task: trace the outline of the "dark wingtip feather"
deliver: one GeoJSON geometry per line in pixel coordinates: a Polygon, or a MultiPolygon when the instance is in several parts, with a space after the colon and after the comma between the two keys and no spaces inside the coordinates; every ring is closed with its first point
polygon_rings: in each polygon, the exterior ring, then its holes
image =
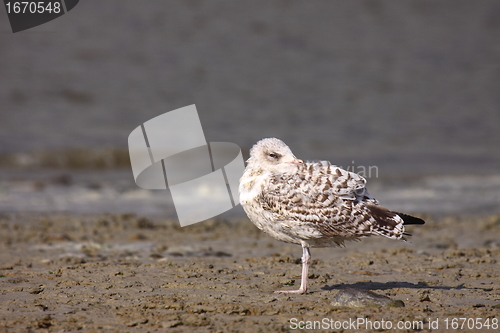
{"type": "Polygon", "coordinates": [[[421,225],[425,224],[425,221],[419,218],[411,216],[406,214],[395,212],[393,212],[402,218],[404,222],[404,225],[421,225]]]}

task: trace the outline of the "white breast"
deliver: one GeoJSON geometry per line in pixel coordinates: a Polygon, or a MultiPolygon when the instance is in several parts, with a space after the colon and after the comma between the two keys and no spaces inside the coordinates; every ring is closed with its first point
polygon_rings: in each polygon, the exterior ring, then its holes
{"type": "Polygon", "coordinates": [[[247,205],[254,201],[257,196],[262,192],[262,189],[265,179],[269,176],[267,172],[265,172],[258,174],[252,174],[252,172],[245,172],[241,178],[239,187],[240,201],[241,205],[247,205]]]}

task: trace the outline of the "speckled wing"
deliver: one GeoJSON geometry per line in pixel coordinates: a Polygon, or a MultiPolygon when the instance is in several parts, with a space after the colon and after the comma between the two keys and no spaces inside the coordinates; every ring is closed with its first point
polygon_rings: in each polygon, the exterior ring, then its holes
{"type": "Polygon", "coordinates": [[[367,193],[365,186],[367,181],[362,176],[342,169],[325,161],[311,163],[306,163],[299,165],[296,173],[273,174],[267,183],[267,189],[271,195],[275,195],[283,198],[289,198],[287,204],[298,205],[303,205],[309,208],[322,208],[331,207],[346,201],[358,201],[365,200],[377,204],[376,200],[367,193]]]}
{"type": "Polygon", "coordinates": [[[297,172],[293,173],[273,174],[265,184],[262,192],[258,199],[260,205],[276,221],[291,221],[303,224],[309,224],[319,230],[324,237],[339,237],[354,238],[376,234],[399,239],[404,232],[403,221],[398,215],[379,205],[377,201],[369,195],[365,188],[366,180],[357,174],[344,170],[326,161],[311,163],[305,163],[298,166],[297,172]]]}

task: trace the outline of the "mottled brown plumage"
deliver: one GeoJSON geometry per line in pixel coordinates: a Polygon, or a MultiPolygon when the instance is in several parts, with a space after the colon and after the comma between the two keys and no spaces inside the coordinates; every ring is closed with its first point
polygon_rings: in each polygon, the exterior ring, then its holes
{"type": "Polygon", "coordinates": [[[260,141],[252,148],[246,169],[240,181],[240,202],[251,221],[260,229],[278,240],[301,245],[304,251],[301,289],[294,291],[281,291],[286,293],[290,292],[305,293],[307,289],[307,272],[310,259],[309,247],[326,247],[343,246],[345,241],[350,241],[373,235],[378,235],[400,240],[403,236],[405,220],[415,224],[424,224],[422,220],[403,214],[393,212],[379,205],[377,200],[370,196],[365,188],[366,180],[357,174],[344,170],[325,161],[306,163],[296,158],[286,144],[276,138],[268,138],[260,141]]]}

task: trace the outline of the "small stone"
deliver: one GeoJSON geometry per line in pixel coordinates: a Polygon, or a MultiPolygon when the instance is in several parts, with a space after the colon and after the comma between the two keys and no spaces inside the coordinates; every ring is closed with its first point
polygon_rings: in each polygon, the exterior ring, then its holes
{"type": "Polygon", "coordinates": [[[178,320],[173,320],[169,321],[165,321],[161,323],[161,327],[164,328],[169,328],[176,327],[182,325],[182,321],[178,320]]]}
{"type": "Polygon", "coordinates": [[[381,307],[385,306],[394,307],[403,307],[405,306],[403,302],[399,300],[393,300],[386,296],[377,294],[371,291],[364,290],[352,288],[345,288],[340,290],[331,303],[331,305],[335,306],[354,307],[381,307]]]}
{"type": "Polygon", "coordinates": [[[39,294],[44,291],[45,286],[39,286],[34,288],[33,288],[28,292],[31,294],[39,294]]]}
{"type": "Polygon", "coordinates": [[[52,317],[49,315],[48,315],[43,318],[37,321],[37,327],[40,328],[48,328],[52,326],[52,317]]]}
{"type": "Polygon", "coordinates": [[[125,325],[128,327],[133,327],[137,326],[141,324],[146,324],[148,321],[148,319],[138,319],[140,320],[135,320],[130,322],[125,325]]]}
{"type": "Polygon", "coordinates": [[[209,321],[205,315],[187,314],[181,316],[182,322],[183,325],[192,326],[204,326],[209,325],[209,321]]]}
{"type": "Polygon", "coordinates": [[[431,301],[429,295],[424,295],[420,298],[420,302],[429,302],[431,301]]]}
{"type": "Polygon", "coordinates": [[[420,292],[420,302],[431,302],[431,300],[429,294],[429,290],[424,290],[420,292]]]}

